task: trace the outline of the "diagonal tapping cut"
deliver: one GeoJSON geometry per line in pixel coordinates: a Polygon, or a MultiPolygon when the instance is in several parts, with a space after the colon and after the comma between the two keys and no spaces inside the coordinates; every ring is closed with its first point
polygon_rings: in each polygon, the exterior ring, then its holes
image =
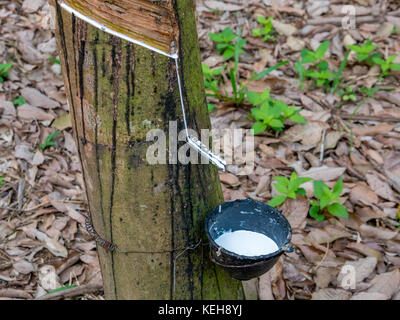
{"type": "Polygon", "coordinates": [[[102,24],[83,14],[70,6],[65,2],[61,2],[60,6],[72,14],[103,31],[148,49],[173,59],[175,62],[177,79],[179,91],[180,101],[182,111],[187,142],[191,147],[217,167],[223,171],[226,171],[226,161],[214,153],[203,143],[195,137],[189,135],[184,104],[181,80],[179,72],[178,51],[175,47],[175,41],[172,40],[170,45],[171,53],[168,53],[147,43],[137,39],[135,39],[125,34],[121,33],[102,24]]]}

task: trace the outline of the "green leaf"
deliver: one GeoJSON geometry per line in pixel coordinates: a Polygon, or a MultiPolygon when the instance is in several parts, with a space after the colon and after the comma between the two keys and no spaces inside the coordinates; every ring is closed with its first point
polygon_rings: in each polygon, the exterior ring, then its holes
{"type": "Polygon", "coordinates": [[[337,73],[336,74],[333,80],[333,82],[332,86],[331,93],[334,93],[337,89],[341,79],[341,75],[347,63],[350,52],[348,52],[345,56],[342,62],[341,63],[337,73]]]}
{"type": "Polygon", "coordinates": [[[9,62],[11,63],[4,64],[0,64],[0,73],[6,72],[10,70],[13,65],[13,62],[9,62]]]}
{"type": "Polygon", "coordinates": [[[331,203],[331,201],[330,197],[325,194],[320,198],[320,208],[321,210],[325,208],[325,207],[331,203]]]}
{"type": "Polygon", "coordinates": [[[301,50],[300,54],[302,58],[302,63],[312,63],[318,60],[314,52],[307,49],[302,49],[304,50],[301,50]]]}
{"type": "Polygon", "coordinates": [[[321,181],[317,180],[314,180],[314,184],[313,182],[314,188],[314,193],[317,198],[321,199],[321,198],[324,194],[324,190],[323,192],[324,187],[327,187],[326,184],[321,181]]]}
{"type": "Polygon", "coordinates": [[[285,178],[287,177],[279,176],[275,176],[277,177],[272,178],[280,184],[287,187],[289,184],[289,179],[285,178]]]}
{"type": "Polygon", "coordinates": [[[315,54],[317,58],[317,60],[319,60],[323,58],[325,54],[329,47],[331,41],[327,40],[320,44],[320,46],[316,49],[315,54]]]}
{"type": "Polygon", "coordinates": [[[289,119],[295,122],[300,123],[306,123],[306,121],[302,115],[300,115],[297,111],[296,113],[289,117],[289,119]]]}
{"type": "Polygon", "coordinates": [[[296,194],[300,195],[304,197],[306,196],[306,190],[303,188],[299,188],[296,190],[296,194]]]}
{"type": "Polygon", "coordinates": [[[281,193],[286,195],[288,194],[288,190],[285,186],[278,183],[277,183],[273,184],[273,185],[277,191],[281,193]]]}
{"type": "Polygon", "coordinates": [[[302,89],[304,88],[303,81],[304,83],[304,76],[305,70],[304,66],[303,66],[298,58],[296,60],[295,68],[299,75],[299,88],[302,89]]]}
{"type": "Polygon", "coordinates": [[[287,64],[288,62],[288,60],[286,60],[281,62],[280,62],[273,66],[263,71],[256,75],[255,79],[258,80],[262,79],[262,78],[270,73],[275,70],[282,66],[287,64]]]}
{"type": "Polygon", "coordinates": [[[279,120],[277,119],[273,119],[271,120],[270,120],[268,124],[273,128],[279,129],[284,127],[283,123],[279,120]]]}
{"type": "Polygon", "coordinates": [[[311,217],[320,222],[324,220],[324,215],[318,213],[320,212],[319,206],[315,205],[312,205],[310,208],[309,213],[311,217]]]}
{"type": "Polygon", "coordinates": [[[263,101],[261,97],[258,93],[250,91],[247,91],[246,94],[248,101],[255,106],[256,106],[262,103],[263,101]]]}
{"type": "Polygon", "coordinates": [[[339,179],[336,183],[334,187],[333,186],[332,194],[337,197],[339,197],[341,195],[343,188],[343,180],[341,179],[339,179]]]}
{"type": "Polygon", "coordinates": [[[44,150],[48,147],[52,146],[56,146],[56,145],[52,140],[60,134],[60,130],[59,132],[58,130],[48,135],[45,140],[43,144],[40,145],[41,150],[44,150]]]}
{"type": "Polygon", "coordinates": [[[52,57],[48,57],[48,60],[54,64],[59,64],[60,65],[61,64],[59,59],[54,58],[52,57]]]}
{"type": "Polygon", "coordinates": [[[338,203],[333,203],[327,207],[328,212],[338,217],[344,218],[348,218],[348,212],[346,208],[342,205],[338,203]]]}
{"type": "Polygon", "coordinates": [[[212,111],[216,109],[215,108],[213,104],[209,103],[207,104],[208,110],[208,111],[212,111]]]}
{"type": "Polygon", "coordinates": [[[26,104],[26,100],[21,96],[19,96],[19,97],[13,100],[13,104],[16,106],[20,106],[26,104]]]}
{"type": "Polygon", "coordinates": [[[271,207],[276,207],[280,205],[285,201],[287,197],[284,195],[279,195],[271,199],[268,203],[268,205],[273,206],[271,207]]]}
{"type": "Polygon", "coordinates": [[[46,294],[45,296],[55,293],[67,290],[67,289],[71,289],[72,288],[79,287],[76,285],[67,285],[51,291],[46,294]]]}
{"type": "Polygon", "coordinates": [[[251,129],[253,130],[253,135],[256,135],[263,132],[267,129],[267,125],[262,122],[258,121],[254,123],[251,129]]]}

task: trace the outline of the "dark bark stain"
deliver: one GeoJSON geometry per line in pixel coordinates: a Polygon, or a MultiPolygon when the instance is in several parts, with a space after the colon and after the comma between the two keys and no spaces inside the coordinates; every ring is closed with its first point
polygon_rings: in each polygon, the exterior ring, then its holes
{"type": "Polygon", "coordinates": [[[130,44],[126,46],[126,76],[125,80],[126,80],[127,93],[126,104],[125,117],[126,123],[127,135],[130,136],[130,112],[131,92],[131,85],[130,81],[131,67],[131,44],[130,44]]]}
{"type": "MultiPolygon", "coordinates": [[[[121,65],[121,39],[111,36],[112,48],[111,56],[112,60],[112,67],[111,80],[113,84],[113,115],[112,138],[111,163],[111,182],[110,205],[110,212],[109,216],[110,230],[110,241],[114,243],[113,237],[112,216],[114,196],[114,192],[116,171],[116,157],[117,135],[117,117],[118,113],[119,91],[119,84],[121,65]]],[[[114,284],[114,288],[115,298],[118,299],[116,279],[115,277],[114,254],[115,253],[111,252],[112,268],[113,272],[114,284]]]]}

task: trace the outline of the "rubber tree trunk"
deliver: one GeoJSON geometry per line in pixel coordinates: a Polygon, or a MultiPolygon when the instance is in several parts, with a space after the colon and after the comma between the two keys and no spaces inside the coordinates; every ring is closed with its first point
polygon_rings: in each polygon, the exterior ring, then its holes
{"type": "MultiPolygon", "coordinates": [[[[205,239],[204,230],[204,218],[212,208],[223,202],[217,169],[211,165],[193,165],[171,164],[150,165],[146,160],[146,149],[155,142],[146,142],[146,133],[153,128],[161,129],[168,134],[170,121],[178,120],[178,132],[184,128],[174,60],[101,31],[60,7],[60,2],[52,0],[53,16],[56,23],[56,34],[72,121],[82,167],[89,207],[95,229],[102,237],[115,243],[123,250],[157,251],[162,250],[175,250],[191,245],[201,238],[205,239]]],[[[110,252],[98,246],[106,299],[243,299],[243,292],[241,283],[232,279],[209,260],[208,247],[202,245],[199,249],[186,251],[176,262],[176,291],[174,285],[173,259],[180,252],[147,254],[110,252]]],[[[211,127],[205,101],[193,0],[165,0],[158,3],[168,8],[176,23],[169,29],[160,25],[154,29],[165,37],[153,42],[162,50],[168,50],[169,40],[176,37],[179,48],[179,62],[189,126],[197,130],[211,127]]],[[[121,23],[121,30],[129,33],[130,21],[137,21],[134,16],[148,5],[159,8],[154,2],[142,0],[118,1],[118,5],[113,5],[114,1],[67,1],[78,8],[89,7],[88,13],[93,12],[106,5],[114,23],[121,23]]],[[[133,35],[141,36],[140,25],[132,26],[133,35]]]]}

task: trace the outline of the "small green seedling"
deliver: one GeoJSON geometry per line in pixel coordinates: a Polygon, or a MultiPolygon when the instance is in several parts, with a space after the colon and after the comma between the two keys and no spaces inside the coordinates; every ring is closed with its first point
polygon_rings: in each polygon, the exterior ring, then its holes
{"type": "Polygon", "coordinates": [[[281,100],[275,100],[270,97],[268,88],[263,93],[259,94],[255,92],[247,91],[247,98],[251,104],[258,107],[251,109],[251,113],[249,114],[249,118],[256,121],[255,122],[252,127],[252,131],[254,135],[261,133],[270,128],[275,131],[282,131],[284,127],[284,122],[289,119],[295,122],[305,123],[305,119],[298,113],[302,110],[296,110],[294,106],[289,106],[281,100]]]}
{"type": "Polygon", "coordinates": [[[382,75],[383,76],[385,76],[389,74],[389,70],[394,71],[400,71],[400,64],[398,63],[393,63],[394,59],[398,56],[397,55],[393,55],[388,58],[385,60],[380,57],[380,56],[377,55],[371,58],[373,62],[381,67],[382,75]]]}
{"type": "Polygon", "coordinates": [[[325,54],[327,51],[329,47],[330,43],[331,42],[327,40],[320,44],[318,48],[314,51],[309,50],[307,49],[303,49],[300,54],[302,58],[302,64],[313,63],[315,63],[323,59],[325,54]]]}
{"type": "Polygon", "coordinates": [[[360,92],[366,95],[366,97],[371,98],[373,98],[376,92],[380,90],[381,90],[381,88],[373,87],[369,88],[364,86],[360,88],[360,92]]]}
{"type": "Polygon", "coordinates": [[[256,37],[263,37],[263,41],[275,41],[275,37],[271,34],[275,31],[274,30],[272,23],[273,17],[265,18],[261,16],[257,17],[257,22],[264,25],[262,28],[259,28],[253,29],[253,36],[256,37]]]}
{"type": "Polygon", "coordinates": [[[8,71],[12,68],[13,64],[11,61],[10,63],[4,64],[0,64],[0,83],[3,83],[6,78],[8,78],[8,71]]]}
{"type": "Polygon", "coordinates": [[[54,64],[61,64],[60,60],[53,57],[48,57],[48,60],[54,64]]]}
{"type": "Polygon", "coordinates": [[[370,58],[370,54],[378,47],[372,43],[370,39],[368,39],[364,44],[360,46],[356,45],[348,45],[348,48],[353,51],[357,53],[357,61],[361,62],[370,58]]]}
{"type": "Polygon", "coordinates": [[[322,61],[316,65],[317,70],[310,69],[310,70],[305,71],[304,76],[310,78],[314,80],[316,86],[324,86],[327,91],[329,87],[331,82],[335,77],[335,74],[329,71],[329,66],[328,62],[324,61],[322,61]]]}
{"type": "Polygon", "coordinates": [[[342,192],[343,188],[343,183],[342,179],[339,179],[331,191],[325,183],[318,180],[314,180],[314,193],[315,197],[319,199],[319,201],[312,201],[309,213],[311,217],[318,221],[323,221],[325,217],[323,212],[326,210],[330,213],[338,217],[348,218],[348,211],[344,206],[339,203],[339,197],[342,192]]]}
{"type": "Polygon", "coordinates": [[[210,33],[209,36],[213,41],[217,43],[217,49],[218,53],[222,54],[225,60],[227,60],[235,56],[235,47],[238,46],[240,54],[244,52],[242,48],[243,48],[247,41],[236,34],[235,34],[231,28],[227,27],[222,32],[218,33],[210,33]],[[233,44],[233,39],[240,38],[235,42],[233,44]]]}
{"type": "Polygon", "coordinates": [[[60,130],[59,132],[58,130],[48,135],[45,140],[43,144],[40,145],[40,147],[42,151],[49,147],[54,146],[56,146],[55,142],[52,140],[54,139],[60,134],[60,130]]]}
{"type": "Polygon", "coordinates": [[[222,96],[221,95],[218,88],[220,78],[222,70],[226,67],[225,66],[220,68],[218,68],[212,69],[207,66],[208,65],[202,64],[202,69],[204,77],[204,83],[205,89],[212,92],[213,93],[206,93],[206,96],[210,96],[219,98],[222,96]]]}
{"type": "Polygon", "coordinates": [[[356,95],[354,91],[354,87],[352,86],[348,86],[347,88],[346,86],[344,90],[339,90],[338,93],[341,97],[343,101],[348,101],[350,100],[354,102],[355,100],[356,102],[356,95]]]}
{"type": "Polygon", "coordinates": [[[278,195],[271,199],[268,204],[273,207],[281,205],[287,198],[296,199],[297,195],[305,196],[306,192],[304,188],[300,188],[301,185],[313,179],[312,178],[304,177],[297,177],[297,173],[293,172],[290,177],[290,180],[282,176],[278,177],[274,177],[274,180],[278,182],[273,185],[275,188],[282,195],[278,195]]]}
{"type": "Polygon", "coordinates": [[[6,177],[0,177],[0,187],[4,185],[5,184],[5,180],[4,182],[5,178],[6,177]]]}
{"type": "Polygon", "coordinates": [[[315,51],[304,49],[300,52],[301,58],[296,60],[295,69],[299,76],[299,88],[304,89],[304,81],[308,78],[312,80],[317,87],[325,87],[326,91],[333,93],[336,91],[341,81],[341,76],[347,62],[350,53],[347,53],[336,72],[330,70],[329,63],[323,59],[330,45],[330,41],[327,40],[320,44],[315,51]],[[310,64],[310,67],[306,68],[305,64],[310,64]]]}
{"type": "Polygon", "coordinates": [[[398,207],[397,219],[398,217],[399,223],[397,227],[400,228],[400,204],[398,207]]]}
{"type": "Polygon", "coordinates": [[[19,97],[13,100],[13,104],[16,106],[20,106],[26,104],[26,100],[21,96],[19,96],[19,97]]]}

